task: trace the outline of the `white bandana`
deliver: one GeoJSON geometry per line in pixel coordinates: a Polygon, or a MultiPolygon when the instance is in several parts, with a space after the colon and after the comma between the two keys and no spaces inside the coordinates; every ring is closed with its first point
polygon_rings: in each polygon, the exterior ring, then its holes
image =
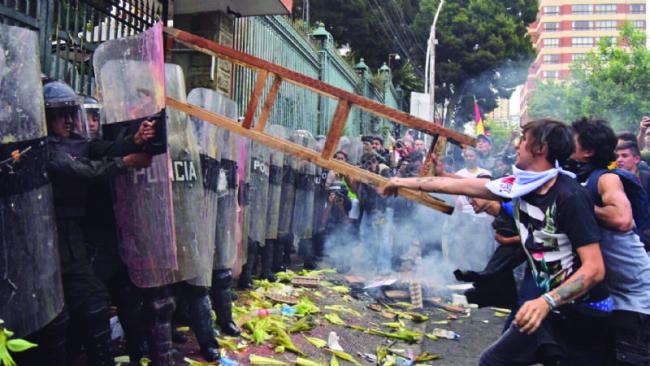
{"type": "Polygon", "coordinates": [[[554,178],[560,173],[567,175],[575,179],[575,174],[571,172],[562,169],[556,160],[554,168],[540,172],[526,171],[513,166],[513,175],[500,178],[486,183],[486,188],[496,195],[502,197],[511,199],[521,197],[536,190],[550,180],[554,178]]]}

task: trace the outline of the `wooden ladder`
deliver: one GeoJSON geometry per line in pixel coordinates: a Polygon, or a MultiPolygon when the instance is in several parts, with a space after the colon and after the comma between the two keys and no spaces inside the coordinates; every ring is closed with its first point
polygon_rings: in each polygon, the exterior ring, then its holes
{"type": "MultiPolygon", "coordinates": [[[[246,137],[254,141],[296,156],[325,168],[354,178],[362,182],[376,186],[386,183],[387,179],[353,165],[333,159],[352,107],[354,106],[374,115],[435,136],[441,136],[447,141],[462,145],[475,145],[475,139],[453,130],[445,128],[366,98],[346,91],[278,65],[175,28],[165,28],[164,33],[174,40],[192,49],[257,71],[257,79],[242,123],[211,112],[199,107],[167,97],[167,106],[182,111],[210,123],[246,137]],[[307,89],[320,95],[332,98],[338,101],[337,107],[321,153],[268,134],[264,130],[280,88],[284,81],[307,89]],[[254,117],[269,75],[273,81],[258,119],[254,125],[254,117]]],[[[453,207],[427,193],[409,189],[399,189],[399,195],[448,214],[453,213],[453,207]]]]}

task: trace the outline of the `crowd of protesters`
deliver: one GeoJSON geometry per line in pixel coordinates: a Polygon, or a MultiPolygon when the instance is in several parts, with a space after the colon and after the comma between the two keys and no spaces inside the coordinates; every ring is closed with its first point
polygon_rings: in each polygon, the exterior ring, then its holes
{"type": "MultiPolygon", "coordinates": [[[[479,167],[471,164],[456,174],[442,172],[437,177],[393,178],[377,192],[390,197],[400,188],[468,196],[474,212],[493,216],[494,238],[499,245],[483,270],[458,270],[455,274],[459,280],[473,282],[475,287],[466,293],[469,300],[483,306],[499,306],[506,299],[514,312],[501,337],[481,355],[479,365],[650,365],[650,262],[648,240],[650,215],[647,189],[648,179],[646,140],[650,118],[646,117],[641,121],[639,135],[624,132],[616,135],[607,122],[599,119],[581,118],[570,124],[548,119],[535,120],[523,125],[512,173],[484,176],[479,167]],[[523,279],[516,284],[512,272],[525,262],[523,279]]],[[[454,245],[463,245],[462,240],[454,245]]]]}

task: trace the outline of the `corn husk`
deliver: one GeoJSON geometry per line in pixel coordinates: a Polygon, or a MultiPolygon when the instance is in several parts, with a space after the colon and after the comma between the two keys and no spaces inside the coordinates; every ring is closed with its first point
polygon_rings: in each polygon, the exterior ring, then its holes
{"type": "Polygon", "coordinates": [[[321,339],[316,337],[312,337],[303,335],[304,338],[311,344],[315,347],[320,349],[321,348],[325,347],[327,345],[327,341],[321,339]]]}
{"type": "Polygon", "coordinates": [[[333,354],[330,360],[330,366],[340,366],[340,365],[336,356],[334,355],[333,354]]]}
{"type": "Polygon", "coordinates": [[[280,327],[276,325],[276,326],[272,327],[272,330],[275,335],[274,339],[274,343],[278,346],[283,346],[287,350],[295,353],[300,355],[304,355],[304,352],[299,349],[293,342],[290,336],[280,327]]]}
{"type": "Polygon", "coordinates": [[[217,364],[206,362],[193,360],[187,357],[186,357],[182,360],[187,363],[191,366],[214,366],[217,364]]]}
{"type": "Polygon", "coordinates": [[[350,288],[346,286],[340,285],[336,286],[332,286],[331,289],[336,292],[346,294],[350,292],[350,288]]]}
{"type": "Polygon", "coordinates": [[[292,325],[289,329],[289,333],[294,333],[306,331],[309,331],[315,328],[318,324],[318,323],[314,318],[310,316],[307,316],[302,318],[292,325]]]}
{"type": "Polygon", "coordinates": [[[294,307],[296,311],[296,315],[302,316],[303,315],[313,314],[318,313],[320,312],[320,308],[313,303],[308,297],[302,297],[299,301],[294,307]]]}
{"type": "Polygon", "coordinates": [[[422,338],[423,334],[421,333],[411,331],[406,329],[392,333],[379,330],[380,329],[370,329],[367,331],[371,334],[383,336],[387,338],[395,339],[404,341],[409,343],[413,343],[418,341],[422,338]]]}
{"type": "Polygon", "coordinates": [[[325,350],[331,353],[335,356],[343,360],[345,360],[354,364],[354,365],[361,366],[363,365],[357,361],[354,357],[347,353],[342,351],[333,350],[329,348],[325,348],[325,350]]]}
{"type": "Polygon", "coordinates": [[[442,355],[436,354],[431,354],[427,352],[424,352],[419,355],[415,357],[414,362],[425,362],[440,359],[442,355]]]}
{"type": "Polygon", "coordinates": [[[334,313],[330,313],[325,315],[326,320],[335,325],[345,326],[346,324],[339,316],[338,314],[334,313]]]}
{"type": "Polygon", "coordinates": [[[252,365],[270,365],[289,366],[289,364],[285,362],[266,357],[260,356],[253,354],[249,355],[249,360],[252,365]]]}
{"type": "Polygon", "coordinates": [[[309,359],[303,358],[298,357],[295,362],[297,365],[306,366],[324,366],[323,364],[313,361],[309,359]]]}

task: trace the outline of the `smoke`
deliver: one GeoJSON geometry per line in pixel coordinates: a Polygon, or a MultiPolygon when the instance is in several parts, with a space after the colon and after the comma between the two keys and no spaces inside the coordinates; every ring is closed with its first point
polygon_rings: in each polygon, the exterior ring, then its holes
{"type": "MultiPolygon", "coordinates": [[[[452,216],[447,215],[401,198],[390,198],[389,208],[384,214],[364,213],[358,235],[348,227],[340,228],[329,234],[325,242],[325,256],[324,265],[334,267],[343,272],[370,280],[380,277],[393,277],[399,280],[416,280],[428,288],[443,290],[446,285],[457,283],[453,275],[454,269],[469,270],[482,270],[495,249],[494,235],[490,226],[492,218],[477,218],[458,209],[452,216]]],[[[454,196],[444,198],[448,202],[454,202],[454,196]]]]}

